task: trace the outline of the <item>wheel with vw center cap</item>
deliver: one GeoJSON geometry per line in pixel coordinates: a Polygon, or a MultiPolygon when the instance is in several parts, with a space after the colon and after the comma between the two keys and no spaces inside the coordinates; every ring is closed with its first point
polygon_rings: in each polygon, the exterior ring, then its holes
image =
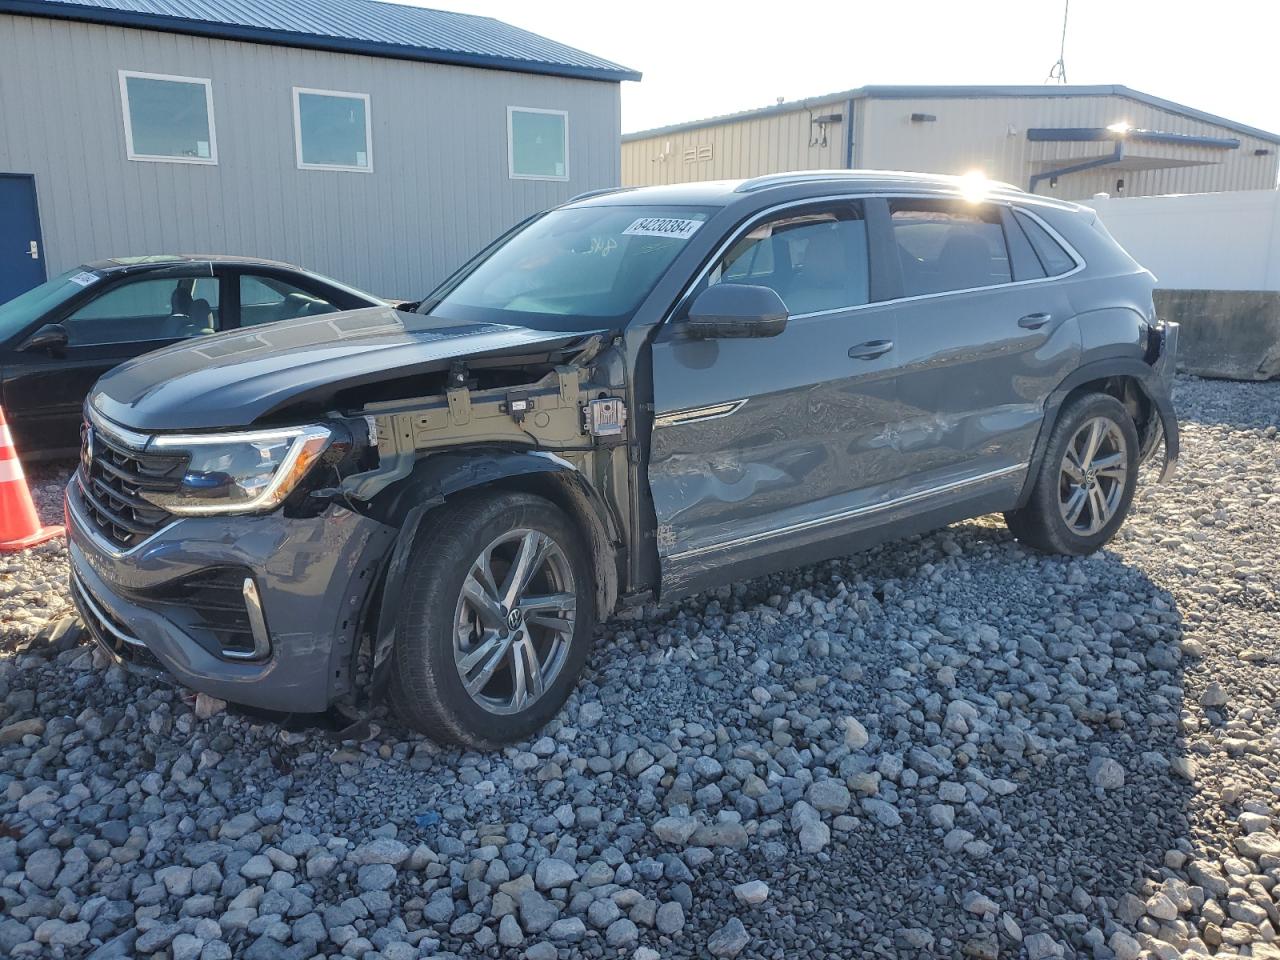
{"type": "Polygon", "coordinates": [[[446,505],[419,531],[406,574],[405,600],[397,625],[390,690],[395,710],[408,724],[436,739],[487,749],[528,737],[553,717],[572,690],[586,660],[594,626],[594,588],[590,560],[577,529],[563,511],[544,498],[522,493],[487,493],[446,505]]]}
{"type": "Polygon", "coordinates": [[[1044,551],[1072,555],[1090,554],[1109,542],[1123,522],[1131,505],[1137,479],[1139,438],[1133,420],[1123,404],[1110,395],[1092,393],[1079,396],[1064,405],[1050,435],[1036,481],[1026,507],[1005,513],[1006,522],[1017,539],[1044,551]]]}

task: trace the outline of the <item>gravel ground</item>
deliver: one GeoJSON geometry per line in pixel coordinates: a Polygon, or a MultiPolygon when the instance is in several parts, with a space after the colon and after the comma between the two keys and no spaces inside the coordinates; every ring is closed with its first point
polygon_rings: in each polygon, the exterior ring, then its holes
{"type": "MultiPolygon", "coordinates": [[[[1179,378],[1175,399],[1184,423],[1182,468],[1171,486],[1145,485],[1114,549],[1083,559],[1045,558],[1018,547],[995,517],[620,618],[607,625],[584,683],[543,737],[500,754],[460,753],[407,735],[384,717],[357,743],[313,727],[297,732],[110,669],[74,630],[53,629],[67,609],[61,544],[0,559],[0,956],[243,958],[578,957],[1111,957],[1280,956],[1280,850],[1276,714],[1280,698],[1279,384],[1233,384],[1179,378]]],[[[64,468],[33,471],[42,511],[54,520],[64,468]]]]}

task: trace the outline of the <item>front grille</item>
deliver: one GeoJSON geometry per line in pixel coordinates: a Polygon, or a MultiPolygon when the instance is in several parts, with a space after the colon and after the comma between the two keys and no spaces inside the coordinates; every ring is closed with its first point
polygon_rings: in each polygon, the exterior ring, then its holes
{"type": "Polygon", "coordinates": [[[171,617],[198,639],[208,639],[217,652],[226,657],[245,659],[260,656],[263,652],[257,643],[254,626],[245,596],[245,581],[253,576],[246,568],[228,566],[208,568],[148,591],[145,596],[147,602],[172,607],[171,617]]]}
{"type": "Polygon", "coordinates": [[[152,454],[133,448],[111,433],[91,423],[86,423],[82,429],[81,466],[76,475],[87,517],[102,535],[117,547],[126,548],[135,546],[172,520],[173,515],[141,498],[142,491],[172,492],[178,489],[189,461],[189,454],[152,454]]]}

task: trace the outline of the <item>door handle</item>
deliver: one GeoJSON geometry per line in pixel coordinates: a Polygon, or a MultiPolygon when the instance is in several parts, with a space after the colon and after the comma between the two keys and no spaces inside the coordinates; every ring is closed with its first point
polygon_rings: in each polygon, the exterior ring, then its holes
{"type": "Polygon", "coordinates": [[[1022,317],[1018,322],[1019,326],[1026,329],[1037,329],[1046,324],[1051,318],[1051,314],[1047,313],[1033,313],[1022,317]]]}
{"type": "Polygon", "coordinates": [[[39,251],[38,242],[34,240],[29,242],[28,255],[34,260],[39,260],[39,251]]]}
{"type": "Polygon", "coordinates": [[[850,348],[848,354],[850,358],[869,360],[882,356],[893,348],[894,344],[892,340],[874,340],[862,343],[850,348]]]}

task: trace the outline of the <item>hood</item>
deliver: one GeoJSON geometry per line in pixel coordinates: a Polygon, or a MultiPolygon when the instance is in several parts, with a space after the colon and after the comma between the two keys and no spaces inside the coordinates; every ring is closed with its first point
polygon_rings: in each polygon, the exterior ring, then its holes
{"type": "Polygon", "coordinates": [[[508,354],[541,354],[580,341],[591,334],[542,331],[499,324],[448,321],[380,306],[286,321],[185,341],[129,361],[103,375],[89,395],[92,406],[109,420],[138,431],[194,430],[246,427],[287,408],[304,404],[322,405],[338,391],[368,383],[447,369],[453,359],[508,354]]]}

